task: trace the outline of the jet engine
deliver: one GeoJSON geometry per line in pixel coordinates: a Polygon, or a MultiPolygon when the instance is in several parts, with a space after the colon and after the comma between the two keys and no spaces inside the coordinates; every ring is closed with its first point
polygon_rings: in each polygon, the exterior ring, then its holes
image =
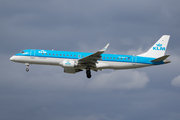
{"type": "Polygon", "coordinates": [[[74,62],[76,61],[70,60],[63,60],[60,64],[62,67],[67,68],[73,68],[78,65],[74,62]]]}
{"type": "Polygon", "coordinates": [[[81,69],[85,69],[86,68],[86,64],[80,64],[75,61],[71,60],[64,60],[58,64],[60,65],[64,68],[72,68],[81,69]]]}
{"type": "Polygon", "coordinates": [[[80,69],[70,68],[64,68],[64,73],[68,73],[75,74],[77,72],[84,71],[80,69]]]}

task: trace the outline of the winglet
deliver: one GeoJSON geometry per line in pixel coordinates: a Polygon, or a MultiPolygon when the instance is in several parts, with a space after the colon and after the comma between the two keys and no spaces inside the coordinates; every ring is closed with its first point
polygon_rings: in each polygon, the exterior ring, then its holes
{"type": "Polygon", "coordinates": [[[101,50],[99,51],[101,52],[105,52],[108,47],[110,43],[109,43],[101,50]]]}

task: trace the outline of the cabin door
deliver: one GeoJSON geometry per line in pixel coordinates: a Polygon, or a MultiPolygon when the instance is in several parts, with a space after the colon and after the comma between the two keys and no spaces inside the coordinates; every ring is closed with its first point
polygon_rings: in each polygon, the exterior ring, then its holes
{"type": "Polygon", "coordinates": [[[137,61],[137,56],[133,55],[132,60],[132,64],[135,65],[137,61]]]}
{"type": "Polygon", "coordinates": [[[30,58],[33,59],[35,58],[35,50],[31,50],[30,54],[30,58]]]}

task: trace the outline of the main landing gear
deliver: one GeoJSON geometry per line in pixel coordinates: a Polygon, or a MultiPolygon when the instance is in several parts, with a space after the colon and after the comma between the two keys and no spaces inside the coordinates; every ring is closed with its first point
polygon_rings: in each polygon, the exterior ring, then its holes
{"type": "Polygon", "coordinates": [[[27,65],[26,72],[30,71],[29,70],[29,66],[30,64],[29,63],[25,63],[26,67],[27,65]]]}
{"type": "Polygon", "coordinates": [[[86,69],[86,72],[87,78],[91,78],[91,73],[90,69],[86,69]]]}

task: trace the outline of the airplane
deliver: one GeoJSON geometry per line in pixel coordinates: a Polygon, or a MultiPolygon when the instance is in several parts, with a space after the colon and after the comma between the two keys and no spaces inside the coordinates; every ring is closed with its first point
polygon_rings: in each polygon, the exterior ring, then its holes
{"type": "Polygon", "coordinates": [[[36,49],[30,49],[22,50],[22,52],[14,55],[9,59],[14,62],[23,63],[27,66],[26,70],[28,73],[30,64],[49,65],[51,65],[60,66],[64,68],[64,73],[70,73],[74,74],[78,72],[83,71],[84,68],[86,71],[87,78],[91,78],[91,70],[96,71],[106,69],[112,69],[116,70],[127,69],[132,69],[151,66],[161,65],[166,64],[172,62],[166,59],[166,58],[170,56],[171,55],[165,55],[165,51],[166,51],[170,35],[163,35],[147,52],[137,55],[131,55],[111,54],[104,54],[109,45],[109,43],[102,49],[94,53],[79,52],[65,51],[46,50],[36,49]]]}

